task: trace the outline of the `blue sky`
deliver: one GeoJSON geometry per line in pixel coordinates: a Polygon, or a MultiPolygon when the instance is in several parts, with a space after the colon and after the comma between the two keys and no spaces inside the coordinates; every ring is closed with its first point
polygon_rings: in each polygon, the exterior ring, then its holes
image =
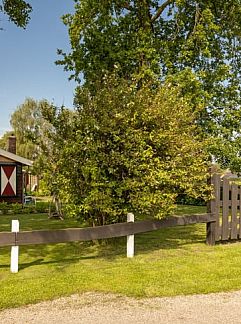
{"type": "Polygon", "coordinates": [[[0,16],[0,27],[4,27],[4,31],[0,31],[0,137],[6,131],[11,129],[9,122],[11,114],[27,97],[31,97],[37,100],[46,99],[59,106],[63,104],[67,107],[72,108],[73,95],[75,84],[73,81],[68,81],[68,73],[64,72],[62,66],[56,66],[54,62],[59,58],[56,52],[58,48],[68,51],[69,47],[68,30],[63,24],[60,18],[63,14],[73,12],[74,4],[74,0],[29,0],[28,2],[32,5],[33,9],[30,22],[26,30],[21,29],[16,27],[13,23],[9,23],[6,16],[0,16]]]}

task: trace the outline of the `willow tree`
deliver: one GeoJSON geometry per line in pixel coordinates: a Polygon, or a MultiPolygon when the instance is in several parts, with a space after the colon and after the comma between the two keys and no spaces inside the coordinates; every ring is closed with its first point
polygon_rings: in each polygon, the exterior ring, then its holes
{"type": "Polygon", "coordinates": [[[12,113],[10,121],[11,126],[15,135],[17,139],[17,154],[32,160],[36,160],[39,156],[41,152],[38,142],[41,140],[44,143],[45,133],[49,126],[43,118],[41,111],[43,106],[52,106],[48,101],[44,99],[39,101],[32,98],[26,98],[24,102],[21,105],[17,106],[16,110],[12,113]]]}
{"type": "Polygon", "coordinates": [[[216,1],[206,0],[200,1],[188,0],[108,0],[104,1],[90,0],[76,0],[75,12],[64,17],[64,22],[69,29],[69,36],[72,49],[70,53],[59,52],[63,57],[58,63],[63,64],[65,69],[72,72],[72,77],[81,82],[93,92],[95,80],[101,80],[107,72],[111,72],[118,65],[120,76],[130,80],[134,76],[140,80],[154,78],[164,81],[170,75],[176,78],[176,82],[182,85],[184,95],[194,94],[193,99],[197,103],[201,101],[205,103],[204,108],[198,117],[198,122],[202,125],[204,133],[208,135],[211,140],[209,150],[224,165],[230,165],[235,169],[240,170],[240,127],[241,123],[240,100],[240,83],[241,59],[240,55],[241,17],[241,0],[216,1]],[[200,87],[195,87],[198,82],[200,87]]]}

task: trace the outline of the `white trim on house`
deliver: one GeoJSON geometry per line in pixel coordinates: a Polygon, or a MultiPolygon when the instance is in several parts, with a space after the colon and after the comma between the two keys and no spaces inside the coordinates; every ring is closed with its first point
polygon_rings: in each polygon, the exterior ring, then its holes
{"type": "Polygon", "coordinates": [[[0,156],[2,156],[9,159],[20,163],[27,166],[32,166],[33,164],[33,162],[32,161],[25,158],[21,157],[17,155],[7,151],[0,148],[0,156]]]}

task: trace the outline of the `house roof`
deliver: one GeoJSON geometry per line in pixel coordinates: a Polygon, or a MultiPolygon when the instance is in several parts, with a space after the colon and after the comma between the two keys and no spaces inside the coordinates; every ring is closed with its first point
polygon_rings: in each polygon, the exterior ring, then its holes
{"type": "Polygon", "coordinates": [[[2,156],[9,159],[20,163],[27,166],[32,166],[33,162],[32,161],[25,158],[21,157],[17,155],[7,151],[0,148],[0,156],[2,156]]]}

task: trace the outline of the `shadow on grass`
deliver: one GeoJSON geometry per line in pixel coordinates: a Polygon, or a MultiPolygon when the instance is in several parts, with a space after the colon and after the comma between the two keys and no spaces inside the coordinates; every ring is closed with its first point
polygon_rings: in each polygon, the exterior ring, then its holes
{"type": "MultiPolygon", "coordinates": [[[[72,258],[65,258],[61,260],[57,259],[49,260],[49,261],[42,258],[33,261],[27,262],[23,262],[19,264],[19,270],[23,270],[30,267],[34,266],[38,266],[50,264],[57,264],[60,266],[64,267],[70,264],[76,263],[80,261],[81,260],[88,260],[95,259],[98,257],[96,256],[80,256],[77,258],[78,257],[72,258]]],[[[10,264],[1,264],[0,267],[0,269],[9,268],[10,268],[10,264]]]]}
{"type": "MultiPolygon", "coordinates": [[[[61,263],[61,261],[56,259],[57,260],[48,261],[41,258],[37,260],[30,262],[23,263],[19,266],[19,270],[24,270],[22,269],[28,268],[35,265],[41,265],[58,264],[64,266],[64,265],[67,266],[68,264],[72,264],[81,261],[79,260],[83,260],[94,259],[96,257],[88,256],[81,256],[77,258],[71,258],[63,259],[61,263]]],[[[2,266],[5,267],[6,267],[6,265],[2,266]]]]}

